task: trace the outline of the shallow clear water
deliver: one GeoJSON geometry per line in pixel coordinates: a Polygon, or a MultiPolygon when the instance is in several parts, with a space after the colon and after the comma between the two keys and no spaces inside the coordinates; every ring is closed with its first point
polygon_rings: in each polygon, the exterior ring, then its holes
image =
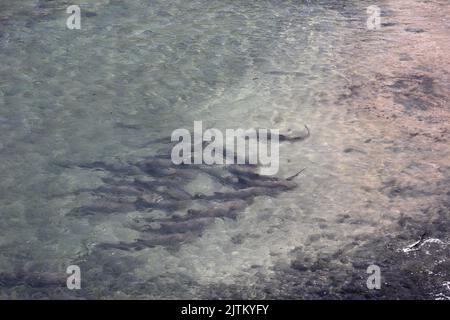
{"type": "MultiPolygon", "coordinates": [[[[96,1],[95,5],[81,2],[82,30],[66,29],[66,1],[28,1],[1,4],[0,62],[0,158],[1,235],[0,271],[13,278],[28,279],[22,274],[64,278],[67,265],[78,264],[82,271],[82,290],[73,292],[46,279],[30,284],[25,281],[3,280],[0,297],[171,298],[246,297],[268,298],[342,297],[353,294],[342,291],[356,277],[365,277],[365,269],[379,252],[359,253],[365,242],[377,241],[401,215],[389,205],[389,200],[369,191],[387,177],[375,172],[377,149],[368,147],[360,152],[349,152],[349,148],[364,147],[363,141],[372,138],[339,100],[349,90],[352,50],[373,36],[359,34],[365,27],[365,6],[362,2],[312,1],[260,1],[252,4],[247,1],[96,1]],[[143,235],[129,224],[149,217],[167,218],[194,205],[192,201],[177,209],[143,211],[132,209],[115,212],[73,216],[70,211],[97,201],[111,201],[111,194],[102,199],[88,191],[105,184],[103,178],[117,178],[114,174],[82,165],[98,161],[113,163],[135,163],[147,157],[169,150],[169,136],[175,128],[192,128],[194,120],[201,120],[207,128],[269,128],[302,131],[307,124],[312,136],[303,142],[284,142],[280,148],[280,178],[291,176],[303,168],[308,168],[298,179],[298,188],[277,194],[257,196],[240,210],[235,218],[218,217],[188,241],[130,250],[101,246],[106,243],[130,243],[143,235]]],[[[192,178],[180,178],[183,189],[191,194],[228,190],[209,176],[200,174],[192,178]]],[[[123,173],[119,176],[128,181],[137,175],[123,173]]]]}

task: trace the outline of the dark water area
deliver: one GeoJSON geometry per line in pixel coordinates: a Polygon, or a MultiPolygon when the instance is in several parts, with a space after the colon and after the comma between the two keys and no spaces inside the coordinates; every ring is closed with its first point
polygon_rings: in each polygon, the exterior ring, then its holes
{"type": "MultiPolygon", "coordinates": [[[[391,176],[391,160],[410,156],[391,152],[388,141],[376,141],[386,149],[371,149],[369,133],[347,109],[352,100],[353,82],[371,78],[370,70],[354,73],[353,58],[364,55],[380,37],[366,31],[367,1],[170,1],[125,1],[103,0],[88,4],[80,1],[3,1],[0,5],[0,256],[0,299],[23,298],[216,299],[231,298],[257,299],[433,298],[448,275],[448,203],[443,200],[450,187],[448,180],[425,186],[398,186],[391,176]],[[284,132],[300,132],[305,139],[285,139],[280,146],[280,172],[274,177],[261,176],[253,166],[175,166],[170,160],[170,135],[176,128],[192,129],[194,121],[203,121],[205,128],[274,128],[284,132]],[[425,214],[422,209],[406,213],[392,202],[425,196],[440,201],[425,214]],[[382,290],[367,290],[367,267],[371,264],[379,265],[386,280],[382,290]],[[82,272],[82,290],[66,289],[66,267],[77,264],[82,272]],[[81,30],[68,30],[66,8],[74,3],[81,6],[81,30]],[[403,250],[427,233],[418,246],[427,250],[403,250]],[[286,179],[305,169],[296,179],[286,179]],[[305,136],[305,124],[311,133],[305,136]]],[[[393,89],[400,91],[405,83],[396,82],[393,89]]],[[[425,79],[424,90],[430,90],[431,82],[425,79]]]]}

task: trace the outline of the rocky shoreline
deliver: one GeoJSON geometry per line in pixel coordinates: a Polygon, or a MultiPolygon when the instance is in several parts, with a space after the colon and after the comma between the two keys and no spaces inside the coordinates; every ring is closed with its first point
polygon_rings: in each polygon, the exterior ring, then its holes
{"type": "Polygon", "coordinates": [[[450,61],[448,54],[450,50],[450,4],[446,1],[386,1],[386,6],[382,8],[382,27],[374,35],[368,47],[353,62],[354,72],[345,102],[349,102],[347,111],[357,114],[357,120],[371,138],[365,141],[370,157],[376,159],[370,174],[379,178],[381,185],[374,182],[371,186],[386,197],[386,210],[399,214],[397,222],[391,225],[388,237],[368,243],[355,253],[355,257],[360,256],[370,257],[375,261],[380,261],[380,267],[385,270],[385,287],[376,293],[362,293],[355,289],[355,283],[362,281],[357,277],[342,291],[343,297],[394,299],[403,298],[450,299],[450,291],[446,285],[450,275],[449,231],[450,227],[450,61]]]}

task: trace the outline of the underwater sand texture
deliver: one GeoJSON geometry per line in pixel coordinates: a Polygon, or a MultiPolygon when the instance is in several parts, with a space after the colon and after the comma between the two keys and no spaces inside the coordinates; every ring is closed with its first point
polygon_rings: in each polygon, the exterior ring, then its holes
{"type": "Polygon", "coordinates": [[[269,298],[273,299],[330,298],[417,298],[438,299],[450,296],[445,284],[449,279],[449,224],[450,160],[448,138],[449,61],[448,52],[449,4],[443,1],[385,1],[381,3],[383,28],[377,32],[366,29],[366,7],[371,4],[363,1],[257,1],[104,1],[89,5],[78,1],[82,9],[82,31],[65,29],[67,1],[25,1],[1,4],[0,71],[2,82],[0,89],[0,215],[0,298],[77,299],[269,298]],[[168,158],[171,132],[178,128],[192,129],[193,120],[202,120],[208,128],[272,128],[303,133],[306,124],[311,135],[303,141],[284,141],[280,146],[280,171],[274,178],[261,177],[252,166],[207,167],[201,166],[174,167],[168,158]],[[72,292],[66,288],[66,268],[73,263],[81,266],[82,290],[72,292]],[[366,268],[372,264],[382,267],[382,290],[368,290],[366,268]],[[305,171],[291,181],[287,179],[306,167],[305,171]]]}

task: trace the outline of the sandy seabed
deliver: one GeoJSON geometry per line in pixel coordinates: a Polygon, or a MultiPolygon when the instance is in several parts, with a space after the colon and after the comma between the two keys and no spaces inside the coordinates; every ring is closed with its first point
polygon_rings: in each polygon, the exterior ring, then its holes
{"type": "MultiPolygon", "coordinates": [[[[414,298],[449,299],[448,280],[450,276],[449,252],[450,182],[450,61],[448,54],[450,47],[450,4],[446,1],[387,1],[383,11],[381,28],[359,54],[357,49],[351,68],[354,72],[350,79],[349,91],[343,101],[351,101],[348,111],[357,115],[355,121],[369,138],[351,152],[363,151],[372,164],[364,173],[365,184],[371,190],[375,189],[385,197],[386,213],[390,212],[399,219],[391,227],[387,237],[370,244],[367,249],[376,254],[375,260],[382,260],[389,273],[384,279],[386,286],[374,297],[385,298],[414,298]],[[407,244],[417,245],[410,251],[407,244]],[[400,243],[406,244],[401,250],[400,243]],[[410,241],[414,238],[419,242],[410,241]]],[[[384,201],[378,198],[377,203],[384,201]]]]}
{"type": "Polygon", "coordinates": [[[0,298],[77,298],[172,299],[176,298],[363,299],[448,299],[450,295],[450,219],[450,58],[450,4],[446,1],[381,1],[382,22],[380,30],[367,30],[365,9],[372,1],[319,1],[315,4],[269,1],[253,2],[193,1],[157,2],[151,8],[146,1],[103,1],[96,2],[85,12],[83,29],[76,41],[68,36],[64,26],[66,1],[32,1],[3,4],[1,43],[1,76],[8,80],[1,87],[1,179],[0,298]],[[280,175],[269,180],[245,168],[174,168],[167,159],[155,156],[170,145],[163,143],[173,129],[190,126],[194,120],[205,120],[207,126],[225,128],[271,127],[302,132],[306,123],[312,134],[303,141],[284,141],[280,147],[280,175]],[[70,292],[65,286],[66,267],[72,263],[81,266],[83,290],[70,292]],[[373,263],[381,268],[381,290],[366,289],[367,267],[373,263]],[[303,168],[307,169],[292,182],[285,179],[303,168]]]}

